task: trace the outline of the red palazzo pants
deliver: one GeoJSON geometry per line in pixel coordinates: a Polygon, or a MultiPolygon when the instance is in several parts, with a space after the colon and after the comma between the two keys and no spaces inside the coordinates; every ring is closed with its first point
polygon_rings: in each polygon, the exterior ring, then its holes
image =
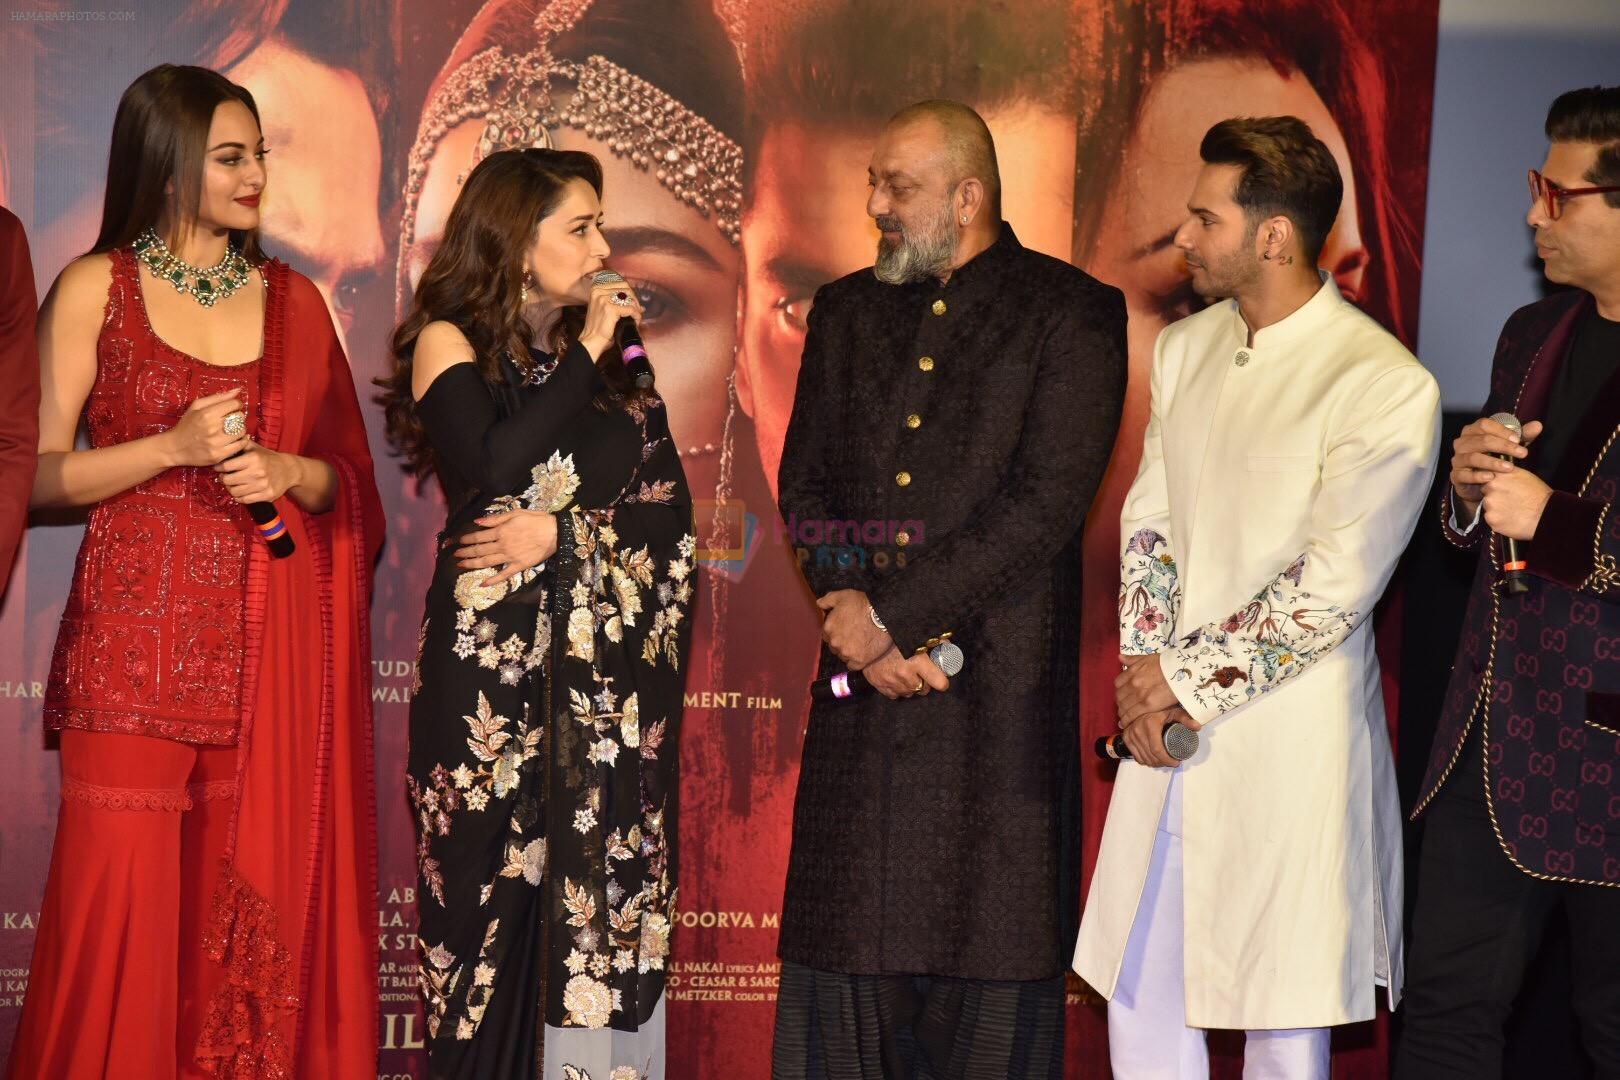
{"type": "Polygon", "coordinates": [[[55,841],[24,1007],[10,1058],[9,1080],[169,1080],[204,1076],[191,1061],[210,997],[224,978],[224,970],[204,955],[202,943],[235,801],[237,749],[199,746],[152,737],[70,730],[61,733],[62,798],[55,841]]]}

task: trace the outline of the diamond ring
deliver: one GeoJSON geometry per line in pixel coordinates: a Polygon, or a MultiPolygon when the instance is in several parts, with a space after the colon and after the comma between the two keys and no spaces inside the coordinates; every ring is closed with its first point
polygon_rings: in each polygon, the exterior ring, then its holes
{"type": "Polygon", "coordinates": [[[631,300],[628,293],[622,291],[614,293],[609,301],[617,306],[626,307],[630,306],[631,300]]]}
{"type": "Polygon", "coordinates": [[[247,424],[247,417],[245,412],[238,410],[227,414],[222,421],[223,433],[234,438],[239,438],[246,434],[247,424]]]}

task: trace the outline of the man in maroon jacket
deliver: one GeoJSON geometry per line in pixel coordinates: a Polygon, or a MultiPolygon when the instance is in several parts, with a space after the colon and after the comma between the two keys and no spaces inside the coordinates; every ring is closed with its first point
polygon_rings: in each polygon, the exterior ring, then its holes
{"type": "Polygon", "coordinates": [[[1620,584],[1620,238],[1620,86],[1572,91],[1554,101],[1545,126],[1551,145],[1545,163],[1530,174],[1532,201],[1527,217],[1549,281],[1571,287],[1513,313],[1501,333],[1484,414],[1458,437],[1440,516],[1448,538],[1459,547],[1481,547],[1471,600],[1422,795],[1415,813],[1427,815],[1406,984],[1405,1030],[1395,1066],[1398,1080],[1499,1077],[1506,1020],[1526,968],[1552,918],[1567,917],[1574,942],[1574,1002],[1585,1046],[1600,1076],[1620,1076],[1620,584]],[[1506,588],[1505,560],[1524,563],[1524,591],[1506,588]],[[1522,422],[1522,437],[1487,418],[1511,412],[1522,422]]]}
{"type": "Polygon", "coordinates": [[[25,524],[37,457],[37,432],[40,390],[35,327],[37,304],[32,267],[26,237],[19,219],[0,206],[0,596],[4,593],[25,524]]]}

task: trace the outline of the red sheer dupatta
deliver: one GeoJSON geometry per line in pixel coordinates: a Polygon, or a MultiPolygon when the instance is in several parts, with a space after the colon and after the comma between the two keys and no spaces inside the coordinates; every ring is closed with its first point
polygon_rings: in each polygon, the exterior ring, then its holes
{"type": "Polygon", "coordinates": [[[370,690],[369,605],[372,566],[384,533],[383,516],[353,377],[323,300],[309,280],[274,261],[264,269],[269,285],[259,442],[275,449],[329,462],[339,475],[338,496],[329,512],[312,516],[285,497],[277,506],[299,549],[288,559],[272,561],[261,544],[252,548],[247,591],[246,644],[236,812],[205,943],[210,956],[224,967],[224,984],[210,1002],[195,1059],[210,1074],[244,1080],[365,1076],[375,1073],[377,1036],[376,823],[370,690]]]}

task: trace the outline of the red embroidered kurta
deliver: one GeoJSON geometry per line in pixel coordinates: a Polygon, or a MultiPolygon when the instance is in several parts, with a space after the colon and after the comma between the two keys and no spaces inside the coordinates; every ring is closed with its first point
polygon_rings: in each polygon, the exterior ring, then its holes
{"type": "MultiPolygon", "coordinates": [[[[245,593],[250,545],[256,543],[249,514],[233,500],[210,467],[175,467],[96,505],[91,512],[54,653],[45,711],[47,726],[163,737],[192,743],[231,744],[237,740],[241,709],[245,593]]],[[[165,344],[149,326],[136,257],[122,249],[111,252],[113,275],[106,315],[97,346],[98,372],[84,412],[90,443],[100,449],[173,428],[194,399],[235,389],[244,389],[250,434],[259,434],[262,360],[231,368],[208,364],[165,344]]],[[[266,326],[281,319],[280,275],[267,273],[266,326]]]]}

